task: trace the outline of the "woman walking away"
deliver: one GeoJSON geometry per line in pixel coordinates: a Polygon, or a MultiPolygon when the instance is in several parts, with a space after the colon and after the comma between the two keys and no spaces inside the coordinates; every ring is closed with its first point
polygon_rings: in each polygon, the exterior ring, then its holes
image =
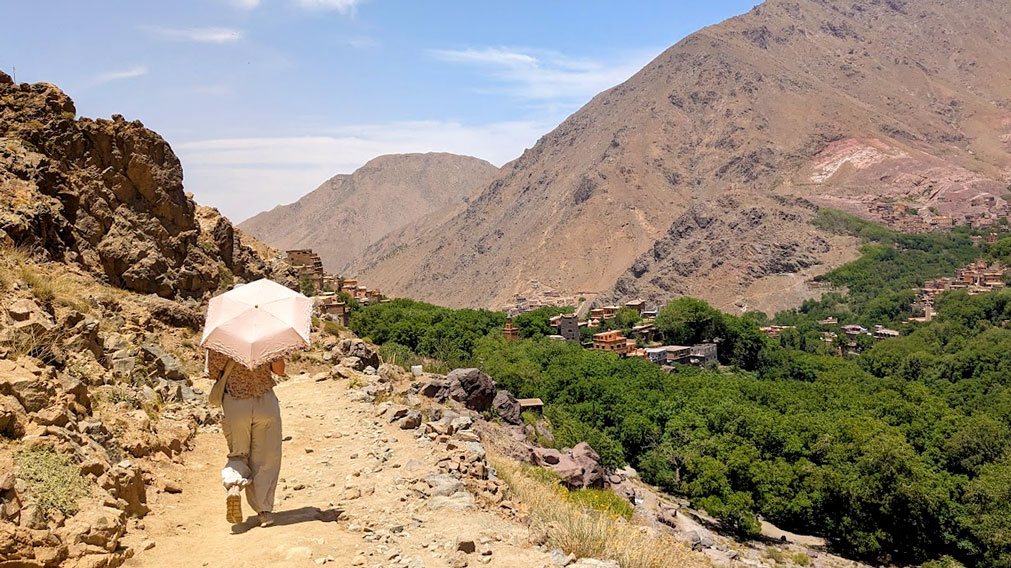
{"type": "MultiPolygon", "coordinates": [[[[272,374],[284,375],[285,364],[282,358],[250,370],[233,362],[224,383],[222,428],[228,445],[227,463],[222,471],[222,479],[226,492],[226,517],[229,523],[237,524],[243,521],[240,492],[244,487],[247,501],[254,512],[258,514],[260,526],[271,526],[275,491],[281,466],[282,424],[278,400],[273,390],[274,382],[272,374]]],[[[224,355],[209,349],[208,354],[209,377],[217,379],[223,376],[230,360],[224,355]]]]}
{"type": "Polygon", "coordinates": [[[226,502],[227,520],[232,523],[242,523],[241,489],[245,489],[247,501],[258,515],[261,526],[271,526],[274,495],[280,470],[282,437],[279,404],[273,391],[274,381],[271,374],[284,375],[284,355],[310,346],[313,299],[264,278],[235,288],[211,299],[209,303],[201,345],[208,350],[208,374],[214,383],[209,396],[210,405],[223,407],[223,430],[228,446],[228,460],[221,474],[227,493],[226,502]]]}

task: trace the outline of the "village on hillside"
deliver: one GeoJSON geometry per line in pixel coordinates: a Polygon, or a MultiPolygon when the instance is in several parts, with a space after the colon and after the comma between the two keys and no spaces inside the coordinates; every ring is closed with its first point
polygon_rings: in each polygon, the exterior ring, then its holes
{"type": "MultiPolygon", "coordinates": [[[[671,370],[677,365],[705,366],[717,362],[717,343],[705,343],[688,346],[662,345],[653,341],[656,335],[655,320],[658,310],[654,308],[648,309],[645,300],[632,300],[621,306],[612,305],[591,309],[587,317],[582,319],[575,313],[558,314],[549,318],[549,324],[558,332],[547,337],[551,339],[576,342],[582,344],[583,330],[600,328],[603,324],[617,317],[621,309],[633,310],[640,320],[631,328],[631,337],[626,337],[623,329],[613,329],[593,333],[584,346],[588,349],[615,354],[623,358],[642,358],[671,370]]],[[[509,318],[503,330],[503,336],[507,339],[520,339],[520,331],[509,318]]]]}
{"type": "MultiPolygon", "coordinates": [[[[576,342],[591,350],[613,353],[623,358],[642,358],[672,371],[676,365],[705,366],[717,362],[718,342],[689,345],[663,345],[656,341],[655,321],[660,306],[648,306],[644,300],[636,299],[623,304],[590,308],[582,317],[578,312],[553,315],[548,322],[557,333],[547,336],[552,339],[576,342]],[[638,322],[630,328],[629,337],[623,329],[603,329],[584,338],[584,330],[598,329],[617,316],[623,308],[638,313],[638,322]]],[[[350,314],[349,300],[364,305],[390,301],[377,289],[370,289],[353,279],[325,272],[321,259],[312,249],[294,249],[285,251],[284,260],[298,271],[300,288],[315,299],[316,314],[347,327],[350,314]]],[[[1006,287],[1005,276],[1011,272],[1011,268],[979,259],[957,270],[954,276],[927,280],[922,287],[915,290],[917,297],[911,307],[914,313],[923,313],[907,319],[912,323],[930,322],[936,314],[934,303],[935,297],[946,290],[966,290],[970,296],[1006,287]]],[[[508,318],[502,332],[505,339],[520,339],[520,329],[514,326],[512,318],[538,309],[572,307],[584,302],[584,298],[563,295],[537,281],[531,281],[529,293],[516,295],[503,310],[508,318]]],[[[871,330],[855,323],[840,322],[836,317],[828,317],[817,322],[822,327],[821,336],[825,344],[837,346],[840,353],[857,354],[867,345],[862,336],[878,341],[899,337],[901,332],[877,323],[871,330]]],[[[785,331],[796,327],[785,325],[767,325],[759,328],[768,338],[777,339],[785,331]]],[[[996,243],[998,233],[991,233],[985,237],[971,236],[975,245],[996,243]]]]}
{"type": "MultiPolygon", "coordinates": [[[[906,318],[909,323],[926,323],[932,321],[937,313],[934,305],[935,297],[944,292],[964,289],[968,295],[972,296],[1001,289],[1006,286],[1005,278],[1011,273],[1011,267],[1006,267],[997,262],[989,262],[983,259],[977,260],[957,270],[955,276],[938,278],[925,281],[922,287],[915,289],[916,299],[910,306],[913,312],[924,314],[906,318]]],[[[846,338],[840,348],[851,354],[859,353],[863,348],[858,340],[861,336],[868,336],[877,341],[899,337],[902,332],[875,324],[872,330],[856,324],[841,324],[836,317],[829,317],[817,322],[820,326],[834,328],[838,327],[846,338]]],[[[777,338],[786,330],[796,326],[769,325],[760,328],[769,338],[777,338]]],[[[826,330],[822,332],[822,340],[828,344],[839,345],[838,332],[826,330]]],[[[990,233],[986,238],[988,245],[997,241],[997,233],[990,233]]],[[[973,236],[973,243],[978,246],[983,237],[973,236]]]]}
{"type": "MultiPolygon", "coordinates": [[[[677,365],[705,366],[717,360],[718,341],[688,346],[662,345],[656,341],[655,320],[660,307],[648,307],[644,300],[632,300],[622,306],[614,305],[592,308],[582,318],[578,312],[554,315],[549,322],[556,332],[548,338],[576,342],[588,349],[614,353],[624,358],[643,358],[671,370],[677,365]],[[640,316],[638,323],[632,326],[628,338],[622,329],[602,330],[585,338],[584,329],[597,329],[616,316],[622,308],[633,310],[640,316]]],[[[978,259],[957,270],[954,276],[926,280],[922,287],[915,289],[916,299],[910,306],[915,315],[906,320],[911,323],[930,323],[936,314],[934,298],[943,292],[963,289],[970,295],[994,291],[1006,286],[1005,280],[1011,269],[995,262],[978,259]]],[[[838,318],[830,316],[818,321],[825,344],[836,346],[841,354],[859,354],[870,342],[898,338],[902,332],[877,323],[870,329],[855,323],[840,322],[838,318]]],[[[503,330],[506,339],[520,339],[520,329],[514,326],[512,318],[537,309],[571,307],[585,300],[563,295],[537,281],[532,281],[528,293],[516,295],[504,310],[509,318],[503,330]]],[[[788,325],[766,325],[759,328],[768,338],[778,339],[783,332],[796,327],[788,325]]],[[[985,237],[976,235],[970,237],[976,247],[982,243],[993,244],[998,240],[998,233],[992,232],[985,237]]]]}
{"type": "Polygon", "coordinates": [[[358,280],[332,274],[325,272],[321,258],[311,249],[293,249],[285,252],[285,261],[298,271],[298,281],[303,293],[314,298],[316,310],[321,316],[338,322],[347,327],[350,310],[347,299],[363,305],[388,301],[378,289],[370,289],[359,284],[358,280]]]}

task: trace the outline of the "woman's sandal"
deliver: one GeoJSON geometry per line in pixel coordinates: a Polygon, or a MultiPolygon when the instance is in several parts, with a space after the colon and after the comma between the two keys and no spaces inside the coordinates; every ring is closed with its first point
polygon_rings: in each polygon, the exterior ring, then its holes
{"type": "Polygon", "coordinates": [[[238,524],[243,522],[243,518],[241,508],[241,488],[237,485],[233,485],[228,490],[226,498],[226,521],[232,524],[238,524]]]}

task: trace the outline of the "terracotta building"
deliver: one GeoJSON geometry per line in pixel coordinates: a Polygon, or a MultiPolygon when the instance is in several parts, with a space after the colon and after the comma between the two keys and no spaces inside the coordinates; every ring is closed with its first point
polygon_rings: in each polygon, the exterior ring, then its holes
{"type": "Polygon", "coordinates": [[[631,349],[635,348],[634,340],[627,339],[620,330],[612,330],[601,332],[593,335],[593,345],[591,349],[615,353],[623,356],[629,354],[629,343],[631,340],[631,349]]]}

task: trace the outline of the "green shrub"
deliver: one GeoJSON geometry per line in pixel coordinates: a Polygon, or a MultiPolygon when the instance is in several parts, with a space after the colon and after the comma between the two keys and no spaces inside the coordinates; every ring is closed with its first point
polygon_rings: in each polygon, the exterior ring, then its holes
{"type": "Polygon", "coordinates": [[[233,272],[226,266],[222,263],[219,267],[219,290],[224,290],[229,289],[235,285],[235,278],[233,272]]]}
{"type": "Polygon", "coordinates": [[[569,490],[565,500],[583,507],[604,513],[616,518],[620,517],[631,520],[634,515],[634,507],[629,501],[610,490],[587,489],[569,490]]]}
{"type": "Polygon", "coordinates": [[[558,473],[553,470],[547,468],[535,466],[531,466],[524,471],[532,478],[544,484],[555,484],[560,483],[560,477],[558,473]]]}
{"type": "Polygon", "coordinates": [[[125,402],[132,408],[140,408],[140,401],[136,394],[130,390],[119,386],[114,386],[106,393],[106,400],[111,404],[115,405],[121,402],[125,402]]]}
{"type": "Polygon", "coordinates": [[[407,346],[393,342],[389,342],[380,346],[379,352],[381,359],[385,362],[400,366],[408,371],[412,365],[422,364],[422,358],[415,353],[407,346]]]}
{"type": "Polygon", "coordinates": [[[78,499],[87,495],[89,490],[87,480],[82,476],[78,467],[71,462],[67,456],[58,454],[49,448],[34,448],[20,451],[15,454],[15,462],[19,470],[18,475],[28,484],[29,489],[42,511],[48,514],[56,509],[69,516],[78,512],[78,499]]]}
{"type": "Polygon", "coordinates": [[[336,337],[339,337],[341,332],[347,329],[337,321],[328,320],[323,323],[323,330],[324,332],[336,337]]]}
{"type": "Polygon", "coordinates": [[[530,410],[528,410],[521,413],[521,419],[523,423],[528,425],[535,426],[540,418],[540,414],[530,410]]]}

